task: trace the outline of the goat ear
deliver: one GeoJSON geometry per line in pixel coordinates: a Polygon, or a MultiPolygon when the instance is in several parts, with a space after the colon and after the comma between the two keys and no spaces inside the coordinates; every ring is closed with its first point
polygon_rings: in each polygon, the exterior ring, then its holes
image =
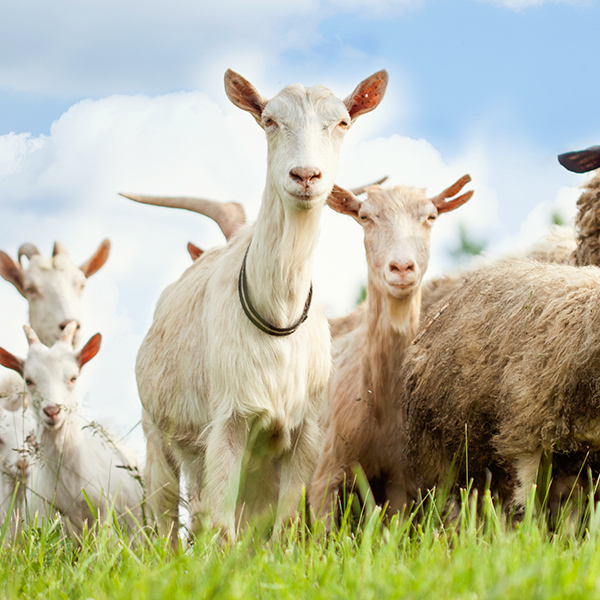
{"type": "Polygon", "coordinates": [[[595,146],[584,150],[565,153],[558,156],[558,160],[561,165],[572,172],[581,173],[585,173],[600,168],[600,146],[595,146]]]}
{"type": "Polygon", "coordinates": [[[194,261],[201,256],[204,252],[204,251],[193,244],[193,243],[189,242],[187,245],[187,249],[192,259],[192,261],[194,261]]]}
{"type": "Polygon", "coordinates": [[[12,260],[5,252],[0,251],[0,275],[6,280],[14,285],[21,295],[25,296],[23,287],[24,285],[24,275],[23,268],[12,260]]]}
{"type": "Polygon", "coordinates": [[[343,101],[350,115],[353,120],[359,116],[371,111],[376,108],[384,97],[388,81],[388,74],[386,70],[381,70],[362,81],[348,97],[343,101]]]}
{"type": "Polygon", "coordinates": [[[99,351],[102,337],[100,333],[97,333],[91,338],[79,352],[75,354],[75,357],[80,367],[80,368],[85,364],[91,360],[99,351]]]}
{"type": "Polygon", "coordinates": [[[225,91],[230,101],[239,108],[249,112],[258,120],[260,120],[266,101],[250,83],[244,78],[233,70],[228,69],[225,74],[224,78],[225,86],[225,91]]]}
{"type": "Polygon", "coordinates": [[[5,367],[13,370],[23,376],[24,368],[24,361],[16,357],[4,349],[0,347],[0,364],[5,367]]]}
{"type": "Polygon", "coordinates": [[[326,201],[329,207],[341,214],[347,214],[358,220],[358,213],[360,209],[361,203],[352,191],[346,190],[336,185],[335,184],[326,201]]]}
{"type": "Polygon", "coordinates": [[[460,191],[471,179],[468,173],[431,200],[436,207],[439,214],[452,211],[468,201],[473,196],[474,192],[472,190],[456,198],[450,199],[460,191]]]}
{"type": "Polygon", "coordinates": [[[100,244],[98,248],[91,258],[83,264],[80,267],[87,279],[88,278],[99,270],[105,263],[107,261],[110,249],[110,242],[108,239],[104,239],[100,244]]]}

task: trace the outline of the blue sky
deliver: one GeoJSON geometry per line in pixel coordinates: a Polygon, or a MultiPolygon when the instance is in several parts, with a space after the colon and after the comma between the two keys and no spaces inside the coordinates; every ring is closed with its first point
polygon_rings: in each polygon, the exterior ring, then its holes
{"type": "MultiPolygon", "coordinates": [[[[469,171],[476,197],[467,205],[435,225],[431,273],[449,268],[448,249],[456,245],[458,224],[463,222],[475,237],[489,240],[491,252],[501,253],[545,235],[554,210],[571,219],[582,177],[567,172],[556,162],[556,154],[600,143],[600,121],[595,113],[600,95],[598,74],[600,7],[596,0],[373,0],[307,0],[300,5],[272,0],[225,0],[217,3],[93,0],[0,2],[0,247],[13,256],[22,242],[32,241],[47,253],[58,238],[83,262],[105,236],[112,238],[113,250],[108,265],[89,282],[84,333],[89,336],[99,329],[105,336],[105,347],[91,366],[87,393],[98,411],[97,395],[112,397],[102,410],[111,415],[118,397],[129,421],[139,413],[132,366],[160,291],[190,264],[184,247],[189,239],[206,248],[222,241],[216,228],[196,216],[127,204],[116,192],[187,194],[243,201],[251,217],[257,213],[265,172],[265,145],[262,133],[250,117],[229,104],[223,91],[222,75],[228,66],[242,73],[267,97],[289,83],[324,84],[342,98],[362,79],[383,67],[391,74],[388,94],[379,109],[361,118],[347,136],[338,175],[340,185],[358,185],[388,174],[392,184],[423,185],[435,193],[469,171]]],[[[348,311],[366,274],[359,228],[338,215],[324,214],[320,246],[315,261],[315,285],[330,315],[348,311]]],[[[27,346],[20,327],[27,317],[23,299],[6,282],[0,282],[0,345],[23,354],[27,346]]]]}

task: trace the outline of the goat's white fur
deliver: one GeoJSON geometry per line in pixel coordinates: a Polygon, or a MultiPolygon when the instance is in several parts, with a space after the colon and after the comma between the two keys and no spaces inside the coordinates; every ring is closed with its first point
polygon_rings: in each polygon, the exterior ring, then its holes
{"type": "Polygon", "coordinates": [[[298,319],[303,310],[311,282],[311,260],[317,237],[320,213],[332,186],[343,135],[354,118],[378,105],[385,89],[386,73],[380,72],[361,84],[344,103],[323,87],[288,86],[268,102],[249,83],[231,71],[226,72],[226,92],[234,104],[252,114],[267,133],[268,163],[266,186],[256,225],[244,227],[225,248],[207,251],[160,297],[152,326],[139,351],[136,370],[140,397],[144,406],[143,423],[147,439],[147,471],[148,498],[164,531],[170,531],[176,543],[181,469],[187,474],[192,501],[201,495],[202,509],[199,516],[210,510],[210,522],[234,539],[239,518],[250,518],[271,505],[277,505],[277,524],[296,513],[303,487],[308,484],[319,453],[318,415],[330,369],[330,338],[326,318],[318,302],[313,302],[305,323],[289,337],[270,337],[255,327],[245,316],[237,295],[238,276],[245,253],[249,246],[246,270],[250,300],[262,317],[275,326],[287,327],[298,319]]]}

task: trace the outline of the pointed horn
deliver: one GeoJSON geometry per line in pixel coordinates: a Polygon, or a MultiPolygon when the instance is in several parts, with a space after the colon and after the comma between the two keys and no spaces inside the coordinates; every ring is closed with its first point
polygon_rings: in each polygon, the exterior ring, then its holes
{"type": "Polygon", "coordinates": [[[37,335],[33,329],[28,325],[24,325],[24,330],[30,347],[31,346],[36,345],[41,343],[37,335]]]}
{"type": "Polygon", "coordinates": [[[67,254],[67,250],[65,246],[60,242],[56,241],[54,245],[52,256],[54,257],[58,255],[59,254],[67,254]]]}
{"type": "Polygon", "coordinates": [[[35,255],[39,255],[40,253],[36,246],[30,243],[25,243],[19,248],[18,253],[18,262],[21,263],[22,256],[26,256],[29,260],[35,255]]]}
{"type": "Polygon", "coordinates": [[[60,337],[60,341],[66,343],[71,346],[73,345],[73,339],[78,325],[77,321],[73,320],[68,323],[65,327],[60,337]]]}
{"type": "Polygon", "coordinates": [[[456,182],[436,196],[431,199],[440,214],[442,213],[451,211],[465,203],[473,196],[474,191],[470,191],[456,198],[449,200],[448,199],[457,194],[467,183],[471,181],[471,177],[467,174],[461,178],[456,182]]]}
{"type": "Polygon", "coordinates": [[[366,190],[366,188],[375,185],[380,185],[385,182],[388,178],[388,176],[384,176],[384,177],[370,184],[369,184],[349,190],[351,192],[355,195],[363,194],[366,190]]]}
{"type": "Polygon", "coordinates": [[[233,202],[222,203],[217,201],[193,197],[166,197],[137,195],[120,193],[121,196],[140,203],[166,207],[183,209],[202,214],[210,218],[217,223],[227,240],[229,241],[233,236],[246,221],[245,213],[243,208],[239,203],[233,202]]]}

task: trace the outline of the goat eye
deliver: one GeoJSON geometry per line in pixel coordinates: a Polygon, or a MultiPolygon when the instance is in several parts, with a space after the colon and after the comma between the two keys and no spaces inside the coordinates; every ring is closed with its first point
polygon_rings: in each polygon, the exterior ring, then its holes
{"type": "Polygon", "coordinates": [[[34,384],[33,380],[29,378],[26,378],[25,381],[26,385],[29,386],[33,386],[34,384]]]}
{"type": "Polygon", "coordinates": [[[364,223],[365,223],[371,220],[370,219],[367,215],[359,215],[360,220],[364,223]]]}
{"type": "Polygon", "coordinates": [[[349,122],[345,120],[343,120],[338,123],[338,126],[344,129],[348,128],[349,126],[349,122]]]}
{"type": "Polygon", "coordinates": [[[71,384],[74,384],[76,382],[77,378],[77,376],[74,376],[70,378],[68,382],[71,384]]]}
{"type": "Polygon", "coordinates": [[[432,214],[428,216],[427,220],[430,222],[434,222],[436,220],[437,216],[438,215],[432,214]]]}
{"type": "Polygon", "coordinates": [[[264,125],[266,128],[270,128],[274,129],[278,126],[276,122],[271,118],[266,118],[264,121],[264,125]]]}

